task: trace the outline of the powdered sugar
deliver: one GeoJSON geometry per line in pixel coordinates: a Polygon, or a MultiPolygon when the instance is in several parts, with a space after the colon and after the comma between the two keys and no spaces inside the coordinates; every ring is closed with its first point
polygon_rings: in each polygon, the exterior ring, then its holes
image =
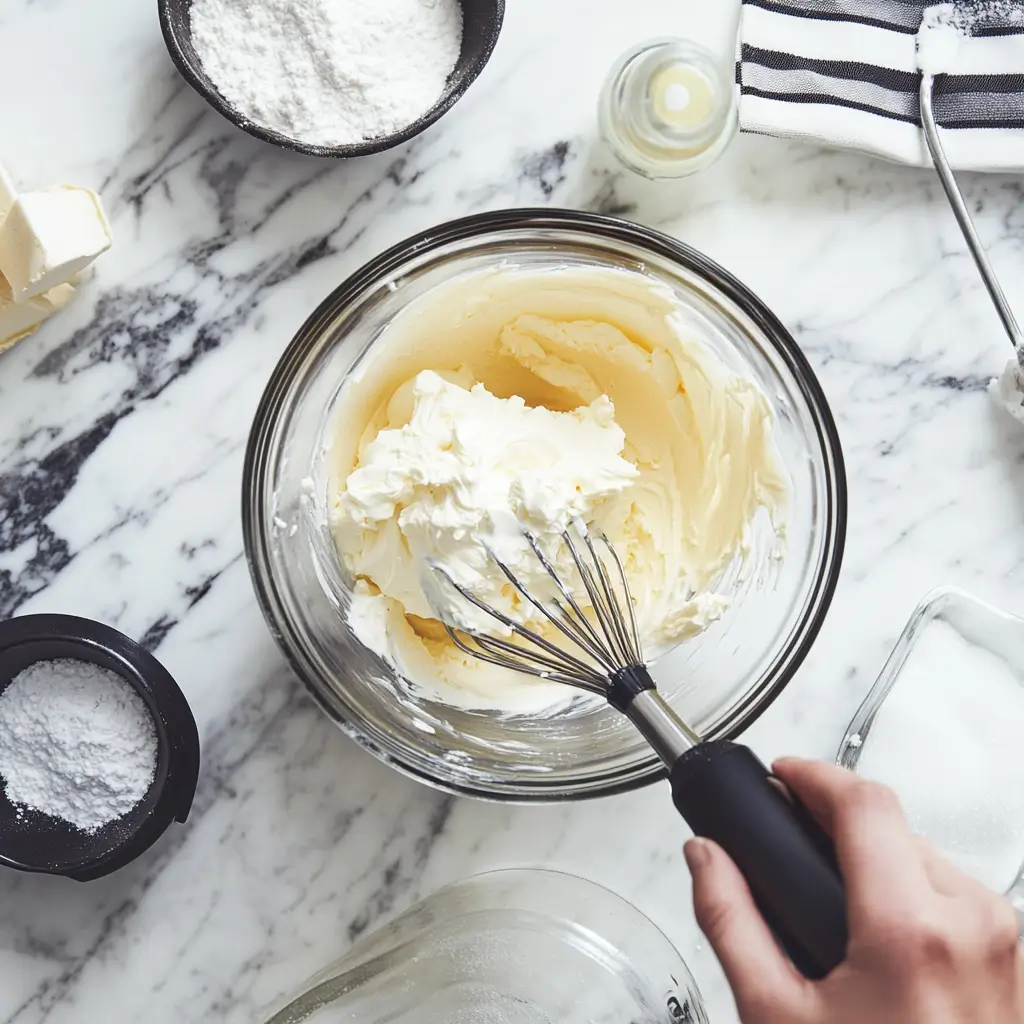
{"type": "Polygon", "coordinates": [[[916,38],[918,68],[927,74],[949,73],[954,71],[963,35],[957,20],[956,9],[952,3],[946,3],[927,8],[923,13],[922,22],[916,38]]]}
{"type": "Polygon", "coordinates": [[[135,690],[116,673],[91,663],[70,659],[36,662],[20,672],[0,694],[0,773],[9,801],[64,820],[89,833],[129,812],[146,795],[154,776],[157,754],[157,738],[152,716],[135,690]]]}
{"type": "Polygon", "coordinates": [[[1024,424],[1024,371],[1019,360],[1016,355],[1007,362],[1001,375],[990,381],[989,391],[999,404],[1017,421],[1024,424]]]}
{"type": "Polygon", "coordinates": [[[958,0],[930,6],[923,11],[921,24],[916,39],[917,67],[926,74],[958,73],[962,45],[971,36],[993,30],[1012,28],[1024,24],[1024,10],[1018,0],[958,0]]]}
{"type": "Polygon", "coordinates": [[[959,0],[954,5],[958,23],[970,34],[979,30],[1017,26],[1024,24],[1024,11],[1021,7],[1020,0],[959,0]]]}
{"type": "Polygon", "coordinates": [[[399,131],[429,110],[439,98],[460,54],[462,35],[462,11],[459,0],[194,0],[191,12],[193,42],[204,68],[223,97],[246,118],[304,143],[329,146],[354,143],[399,131]]]}

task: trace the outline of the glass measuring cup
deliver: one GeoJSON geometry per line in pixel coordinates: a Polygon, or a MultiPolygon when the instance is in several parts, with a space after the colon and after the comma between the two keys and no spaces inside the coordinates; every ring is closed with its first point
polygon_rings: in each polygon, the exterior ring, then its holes
{"type": "Polygon", "coordinates": [[[578,1024],[708,1024],[699,991],[682,958],[659,929],[628,902],[600,886],[577,877],[553,871],[516,869],[490,872],[455,883],[424,900],[388,926],[360,941],[348,954],[309,979],[301,992],[268,1019],[265,1024],[332,1024],[349,1020],[367,1024],[578,1024]]]}

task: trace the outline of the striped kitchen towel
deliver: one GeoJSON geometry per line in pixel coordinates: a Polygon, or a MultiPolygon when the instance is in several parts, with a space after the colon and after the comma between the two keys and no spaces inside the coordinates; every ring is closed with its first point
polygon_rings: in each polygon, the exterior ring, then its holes
{"type": "MultiPolygon", "coordinates": [[[[738,67],[740,129],[745,131],[804,140],[828,146],[857,149],[901,163],[924,166],[931,163],[920,127],[915,39],[927,3],[920,0],[743,0],[738,67]]],[[[1024,169],[1024,0],[959,0],[955,13],[970,34],[961,41],[954,73],[936,77],[934,107],[948,157],[954,167],[993,171],[1024,169]]]]}

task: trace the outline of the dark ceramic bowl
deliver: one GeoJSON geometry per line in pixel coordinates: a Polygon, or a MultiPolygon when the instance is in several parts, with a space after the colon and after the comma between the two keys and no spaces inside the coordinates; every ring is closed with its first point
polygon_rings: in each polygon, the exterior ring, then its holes
{"type": "Polygon", "coordinates": [[[62,875],[83,881],[103,876],[129,863],[151,846],[175,820],[186,821],[197,785],[200,753],[197,727],[185,697],[169,673],[153,655],[116,629],[92,620],[63,615],[29,615],[0,622],[0,692],[25,668],[36,662],[67,658],[90,662],[113,671],[134,688],[152,714],[158,742],[156,771],[148,792],[129,813],[89,834],[62,820],[12,805],[0,785],[0,864],[25,871],[62,875]]]}
{"type": "Polygon", "coordinates": [[[185,80],[218,112],[238,127],[259,139],[296,152],[322,157],[347,158],[381,152],[412,139],[444,115],[464,94],[486,65],[497,41],[504,15],[505,0],[460,0],[463,11],[463,37],[460,55],[442,94],[435,104],[419,118],[398,132],[353,144],[326,146],[304,143],[272,129],[255,123],[236,110],[221,96],[204,70],[193,45],[191,27],[191,0],[158,0],[160,21],[165,42],[172,59],[185,80]]]}

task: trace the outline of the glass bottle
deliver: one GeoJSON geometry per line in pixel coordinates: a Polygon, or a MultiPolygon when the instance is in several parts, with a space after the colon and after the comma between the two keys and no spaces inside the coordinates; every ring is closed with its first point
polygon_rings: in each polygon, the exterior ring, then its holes
{"type": "Polygon", "coordinates": [[[629,168],[651,179],[684,177],[713,164],[735,134],[737,125],[736,95],[731,69],[718,55],[694,42],[678,39],[663,39],[647,42],[624,53],[612,68],[601,94],[599,116],[602,134],[620,160],[629,168]]]}

